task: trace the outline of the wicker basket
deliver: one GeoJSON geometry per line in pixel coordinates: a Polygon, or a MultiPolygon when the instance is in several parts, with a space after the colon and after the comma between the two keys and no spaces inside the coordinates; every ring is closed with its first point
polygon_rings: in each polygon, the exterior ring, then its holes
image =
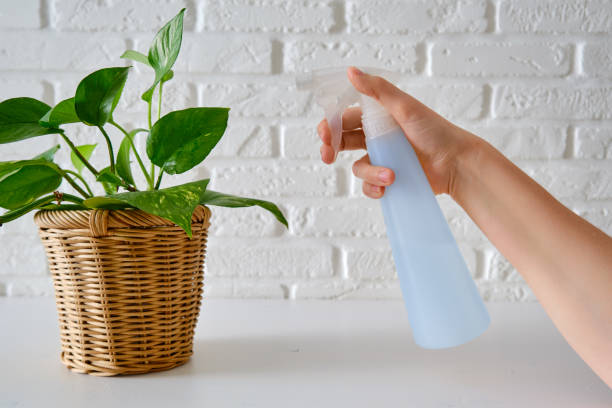
{"type": "Polygon", "coordinates": [[[186,362],[193,353],[193,337],[201,302],[203,287],[203,267],[210,211],[207,207],[199,206],[194,213],[192,220],[193,238],[189,239],[181,228],[162,218],[136,210],[40,211],[34,217],[48,257],[49,267],[53,277],[60,328],[62,362],[72,371],[102,376],[145,373],[170,369],[186,362]]]}

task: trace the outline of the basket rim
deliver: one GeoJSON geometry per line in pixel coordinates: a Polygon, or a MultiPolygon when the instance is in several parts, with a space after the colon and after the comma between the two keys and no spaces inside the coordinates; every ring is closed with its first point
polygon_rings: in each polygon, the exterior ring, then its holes
{"type": "MultiPolygon", "coordinates": [[[[151,214],[139,209],[122,209],[118,210],[100,209],[88,209],[86,210],[40,210],[35,213],[33,218],[38,227],[42,229],[52,228],[53,229],[94,229],[94,225],[99,225],[104,230],[108,229],[138,227],[160,227],[177,226],[175,223],[159,216],[151,214]]],[[[211,211],[206,205],[198,205],[195,209],[192,216],[192,223],[206,223],[211,218],[211,211]]]]}

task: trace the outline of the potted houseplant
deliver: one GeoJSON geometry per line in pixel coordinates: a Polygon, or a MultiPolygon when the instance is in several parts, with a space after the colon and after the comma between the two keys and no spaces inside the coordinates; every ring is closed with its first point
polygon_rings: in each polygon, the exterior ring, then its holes
{"type": "Polygon", "coordinates": [[[148,105],[148,127],[127,130],[113,119],[113,113],[121,96],[130,67],[105,68],[94,72],[80,81],[74,96],[51,107],[33,98],[13,98],[0,103],[0,144],[58,133],[70,150],[74,169],[63,168],[53,161],[58,145],[28,160],[0,162],[0,207],[9,210],[0,216],[0,225],[37,209],[35,218],[47,254],[54,285],[60,324],[63,363],[73,370],[96,375],[134,374],[168,369],[186,362],[192,353],[193,336],[201,301],[205,248],[210,211],[206,205],[233,207],[259,206],[269,211],[286,226],[287,222],[277,206],[270,202],[234,196],[207,190],[208,179],[160,189],[161,177],[186,172],[201,163],[221,138],[226,128],[229,108],[198,107],[160,114],[163,85],[174,77],[172,68],[181,48],[184,8],[156,34],[147,55],[130,50],[121,57],[152,67],[156,78],[141,97],[148,105]],[[109,165],[102,169],[95,168],[89,161],[94,145],[75,146],[61,126],[70,123],[81,123],[98,129],[108,151],[109,165]],[[103,187],[106,195],[95,197],[81,171],[89,171],[103,187]],[[134,144],[134,138],[147,136],[145,150],[151,165],[146,165],[134,144]],[[116,153],[106,130],[112,126],[124,135],[116,153]],[[132,170],[131,157],[136,160],[146,182],[145,188],[136,184],[132,170]],[[152,107],[157,90],[158,121],[152,122],[152,107]],[[73,193],[61,189],[63,182],[72,187],[73,193]]]}

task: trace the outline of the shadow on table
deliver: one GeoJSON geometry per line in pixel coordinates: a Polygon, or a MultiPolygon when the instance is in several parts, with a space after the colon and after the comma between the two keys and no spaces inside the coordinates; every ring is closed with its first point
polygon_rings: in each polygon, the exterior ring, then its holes
{"type": "Polygon", "coordinates": [[[406,333],[376,332],[378,333],[362,333],[353,336],[335,335],[327,333],[315,334],[276,335],[254,337],[239,337],[195,340],[194,368],[213,373],[228,372],[279,372],[338,370],[336,371],[392,367],[402,367],[415,359],[423,350],[417,349],[412,340],[406,333]]]}
{"type": "MultiPolygon", "coordinates": [[[[545,339],[512,336],[501,342],[483,336],[467,344],[453,349],[433,350],[422,349],[415,345],[408,332],[393,331],[361,332],[352,336],[329,333],[261,336],[197,339],[192,360],[184,366],[168,372],[164,375],[210,377],[229,375],[246,376],[272,374],[278,376],[313,374],[325,375],[349,373],[375,377],[398,376],[406,379],[407,387],[413,388],[423,384],[438,384],[456,389],[494,390],[501,384],[523,384],[526,378],[537,379],[537,384],[525,384],[528,389],[536,389],[544,394],[555,395],[558,391],[558,385],[572,383],[571,379],[576,373],[576,362],[568,361],[568,350],[555,345],[545,353],[538,354],[526,352],[526,348],[537,350],[546,350],[545,339]]],[[[577,384],[588,402],[588,389],[600,380],[594,378],[594,382],[577,384]]]]}

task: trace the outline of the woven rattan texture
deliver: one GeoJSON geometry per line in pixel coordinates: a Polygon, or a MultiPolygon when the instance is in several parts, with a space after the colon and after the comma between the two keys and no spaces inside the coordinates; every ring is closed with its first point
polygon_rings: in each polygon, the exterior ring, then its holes
{"type": "Polygon", "coordinates": [[[63,363],[73,371],[102,376],[144,373],[169,369],[186,362],[193,353],[193,336],[200,308],[203,289],[203,268],[210,215],[209,208],[201,206],[195,210],[192,221],[193,238],[189,239],[181,228],[164,219],[136,210],[40,211],[34,216],[47,254],[50,271],[53,277],[59,321],[63,363]]]}

